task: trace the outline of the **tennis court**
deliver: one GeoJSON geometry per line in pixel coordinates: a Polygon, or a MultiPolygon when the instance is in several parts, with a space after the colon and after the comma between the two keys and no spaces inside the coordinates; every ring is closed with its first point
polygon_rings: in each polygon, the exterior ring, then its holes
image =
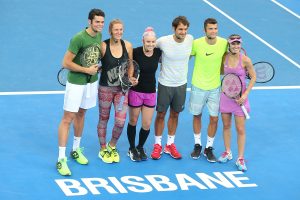
{"type": "MultiPolygon", "coordinates": [[[[82,1],[76,0],[70,1],[0,0],[0,20],[1,24],[0,53],[1,78],[0,83],[0,154],[1,158],[0,173],[0,199],[107,199],[111,200],[132,199],[285,199],[295,200],[300,198],[298,165],[300,164],[299,152],[300,130],[299,126],[300,66],[299,42],[300,28],[300,2],[295,0],[246,0],[242,1],[232,0],[181,0],[124,1],[116,0],[106,1],[98,0],[82,1]],[[88,166],[81,166],[71,160],[69,166],[73,172],[71,177],[63,177],[58,174],[55,167],[58,152],[57,143],[57,128],[63,113],[63,87],[57,83],[56,75],[71,37],[86,26],[88,13],[91,8],[102,8],[106,14],[106,23],[103,33],[104,39],[108,38],[108,26],[110,19],[121,18],[125,25],[124,39],[129,41],[136,47],[141,45],[141,36],[146,26],[153,26],[158,36],[172,34],[171,22],[177,15],[186,15],[190,22],[189,33],[196,38],[203,36],[203,21],[209,17],[217,18],[219,25],[219,36],[226,37],[233,33],[239,33],[243,38],[243,45],[253,62],[268,61],[274,65],[277,74],[271,82],[264,84],[256,84],[250,95],[251,111],[251,118],[247,123],[247,143],[245,155],[248,171],[244,173],[237,171],[233,160],[226,164],[208,163],[203,156],[198,160],[193,160],[189,156],[194,144],[192,124],[192,116],[186,108],[181,114],[175,140],[178,149],[184,157],[180,160],[175,160],[164,154],[160,160],[149,160],[145,162],[133,162],[127,157],[128,143],[125,128],[118,144],[121,162],[116,164],[105,164],[98,157],[99,146],[97,134],[98,108],[94,108],[88,111],[81,145],[85,147],[85,153],[90,162],[88,166]]],[[[216,156],[223,152],[222,125],[220,120],[214,146],[216,156]]],[[[145,146],[149,155],[151,151],[154,140],[154,127],[152,123],[150,134],[145,146]]],[[[206,110],[203,116],[202,141],[205,145],[208,115],[206,110]]],[[[233,152],[237,152],[235,130],[233,130],[232,147],[233,152]]],[[[188,80],[192,80],[193,58],[189,66],[188,80]]],[[[71,131],[67,148],[67,152],[71,149],[73,132],[71,131]]],[[[110,138],[113,120],[108,123],[108,138],[110,138]]],[[[165,145],[167,131],[165,127],[163,141],[165,145]]],[[[187,90],[187,105],[190,94],[187,90]]]]}

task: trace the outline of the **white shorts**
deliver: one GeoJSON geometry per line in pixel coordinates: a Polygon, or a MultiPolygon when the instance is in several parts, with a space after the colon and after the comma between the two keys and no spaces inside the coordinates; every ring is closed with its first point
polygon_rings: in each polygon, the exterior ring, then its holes
{"type": "Polygon", "coordinates": [[[94,81],[96,82],[90,84],[84,85],[80,85],[74,84],[67,82],[66,87],[64,98],[64,104],[63,108],[65,111],[74,112],[78,112],[80,108],[85,109],[89,109],[96,106],[96,102],[98,93],[98,81],[94,81]]]}

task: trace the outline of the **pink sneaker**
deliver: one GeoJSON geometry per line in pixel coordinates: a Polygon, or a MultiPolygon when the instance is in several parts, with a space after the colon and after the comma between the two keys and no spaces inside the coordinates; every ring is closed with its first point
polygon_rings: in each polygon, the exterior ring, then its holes
{"type": "Polygon", "coordinates": [[[171,156],[172,157],[176,159],[181,159],[182,157],[180,153],[178,152],[174,143],[170,144],[172,145],[166,145],[164,149],[164,153],[170,154],[171,156]]]}
{"type": "Polygon", "coordinates": [[[243,171],[247,171],[247,169],[244,158],[238,158],[237,162],[236,160],[236,165],[238,169],[239,170],[245,172],[243,171]]]}
{"type": "Polygon", "coordinates": [[[226,163],[227,161],[232,160],[233,157],[231,151],[230,152],[224,151],[220,157],[219,157],[218,161],[222,163],[226,163]]]}
{"type": "Polygon", "coordinates": [[[156,160],[160,159],[162,152],[162,146],[158,144],[154,144],[154,148],[151,154],[151,158],[155,160],[156,160]]]}

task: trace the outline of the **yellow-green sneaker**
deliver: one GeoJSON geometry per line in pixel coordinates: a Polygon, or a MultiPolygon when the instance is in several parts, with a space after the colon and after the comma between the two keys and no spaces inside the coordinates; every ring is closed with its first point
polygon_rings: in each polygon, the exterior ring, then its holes
{"type": "Polygon", "coordinates": [[[67,163],[67,159],[66,157],[61,159],[56,163],[56,167],[59,173],[64,176],[70,176],[71,174],[71,172],[68,167],[67,163]]]}
{"type": "Polygon", "coordinates": [[[88,160],[87,159],[83,154],[84,147],[83,149],[83,147],[79,148],[81,147],[77,148],[75,151],[71,151],[71,154],[70,152],[71,157],[75,160],[80,164],[84,165],[88,164],[88,160]]]}
{"type": "Polygon", "coordinates": [[[100,150],[98,155],[100,159],[102,159],[103,162],[108,163],[113,163],[113,158],[111,156],[110,152],[105,148],[106,149],[102,149],[100,150]]]}
{"type": "Polygon", "coordinates": [[[115,145],[115,147],[111,147],[109,143],[107,144],[107,148],[110,153],[113,160],[113,162],[120,162],[120,157],[118,153],[118,151],[116,147],[115,145]]]}

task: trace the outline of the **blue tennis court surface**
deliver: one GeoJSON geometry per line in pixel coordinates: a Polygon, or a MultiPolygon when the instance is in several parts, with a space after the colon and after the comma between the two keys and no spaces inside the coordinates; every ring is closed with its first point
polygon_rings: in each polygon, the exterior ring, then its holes
{"type": "MultiPolygon", "coordinates": [[[[0,173],[0,199],[107,199],[111,200],[134,199],[268,199],[283,199],[296,200],[300,198],[299,152],[300,130],[299,125],[300,89],[299,51],[300,19],[272,1],[250,0],[239,1],[233,0],[193,1],[189,0],[177,1],[122,1],[118,0],[104,1],[92,0],[84,3],[78,0],[70,1],[35,1],[5,0],[0,2],[1,8],[0,17],[2,37],[0,39],[2,46],[0,53],[1,78],[0,83],[0,154],[1,158],[0,173]],[[125,24],[125,39],[131,42],[135,47],[141,45],[141,35],[145,27],[152,25],[159,36],[172,33],[171,22],[176,15],[186,15],[191,23],[189,32],[196,38],[203,35],[203,20],[209,17],[215,17],[219,22],[219,35],[225,37],[235,32],[242,35],[247,52],[254,62],[265,60],[271,62],[277,71],[275,77],[269,84],[257,84],[255,89],[250,94],[251,110],[251,118],[247,123],[247,143],[245,156],[249,170],[245,173],[237,171],[234,163],[236,156],[228,164],[208,163],[203,156],[198,160],[193,160],[189,156],[194,144],[192,125],[192,116],[186,108],[181,114],[175,140],[178,149],[183,155],[183,160],[175,160],[166,154],[158,161],[150,159],[145,162],[134,163],[127,157],[128,143],[125,128],[118,144],[121,160],[119,164],[105,164],[98,157],[99,147],[97,133],[98,109],[94,108],[88,111],[81,145],[85,147],[85,153],[90,162],[88,166],[81,166],[70,159],[69,166],[72,171],[72,177],[63,177],[58,174],[55,168],[58,150],[57,143],[57,128],[63,113],[62,107],[63,101],[62,87],[56,82],[56,74],[70,39],[74,34],[86,26],[87,13],[94,7],[102,8],[106,13],[106,25],[104,31],[104,38],[108,37],[107,30],[109,21],[114,18],[121,18],[125,24]],[[35,94],[25,93],[43,91],[47,94],[35,94]]],[[[216,155],[220,155],[223,150],[222,133],[222,124],[220,120],[214,145],[216,155]]],[[[300,14],[300,1],[277,0],[277,2],[292,10],[296,14],[300,14]]],[[[206,133],[208,122],[207,110],[203,115],[202,144],[206,144],[206,133]]],[[[149,155],[154,141],[154,127],[152,123],[150,135],[145,146],[149,155]]],[[[233,152],[237,152],[236,133],[233,129],[232,148],[233,152]]],[[[111,116],[108,126],[108,138],[110,138],[113,120],[111,116]]],[[[71,131],[67,148],[67,152],[71,149],[73,131],[71,131]]],[[[191,59],[189,74],[190,81],[193,64],[191,59]]],[[[163,141],[165,145],[167,132],[165,128],[163,141]]],[[[191,93],[187,92],[187,104],[191,93]]]]}

